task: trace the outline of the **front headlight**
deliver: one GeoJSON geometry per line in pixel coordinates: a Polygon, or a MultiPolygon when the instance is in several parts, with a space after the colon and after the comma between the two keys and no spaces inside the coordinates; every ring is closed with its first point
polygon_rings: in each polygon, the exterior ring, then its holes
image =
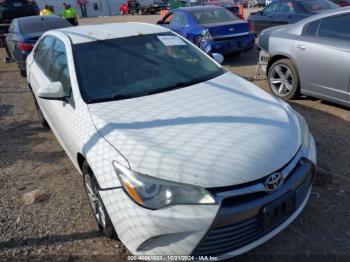
{"type": "Polygon", "coordinates": [[[307,151],[307,155],[306,157],[316,165],[317,165],[317,156],[316,145],[314,139],[311,134],[309,130],[309,128],[303,116],[296,112],[299,121],[300,127],[301,141],[303,148],[307,151]]]}
{"type": "Polygon", "coordinates": [[[208,191],[203,188],[169,181],[152,177],[132,171],[114,160],[113,165],[116,172],[125,191],[133,201],[146,208],[153,209],[158,209],[165,206],[175,204],[214,204],[215,200],[208,191]]]}
{"type": "Polygon", "coordinates": [[[311,134],[310,133],[309,128],[303,116],[296,112],[299,122],[300,126],[301,142],[303,147],[307,150],[309,149],[310,141],[311,134]]]}

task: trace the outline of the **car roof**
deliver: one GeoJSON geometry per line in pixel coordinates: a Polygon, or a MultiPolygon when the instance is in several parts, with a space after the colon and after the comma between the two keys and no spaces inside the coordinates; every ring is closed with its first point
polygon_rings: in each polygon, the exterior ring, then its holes
{"type": "Polygon", "coordinates": [[[180,10],[191,12],[194,12],[199,11],[211,9],[219,9],[223,8],[223,7],[212,5],[206,5],[204,6],[200,6],[186,7],[182,7],[177,9],[180,10]]]}
{"type": "Polygon", "coordinates": [[[50,16],[40,16],[36,15],[38,16],[27,16],[13,19],[16,21],[20,23],[30,22],[41,21],[45,21],[50,20],[54,21],[56,20],[60,20],[65,19],[59,16],[54,15],[50,16]]]}
{"type": "Polygon", "coordinates": [[[76,44],[101,40],[120,38],[139,35],[146,34],[153,34],[158,33],[171,32],[168,29],[155,25],[145,23],[133,22],[127,22],[125,23],[115,23],[92,25],[88,25],[72,27],[57,29],[53,31],[61,32],[67,35],[71,40],[73,44],[76,44]]]}
{"type": "Polygon", "coordinates": [[[316,14],[290,25],[286,27],[286,31],[293,34],[300,34],[305,24],[320,19],[330,16],[337,15],[346,14],[350,12],[350,7],[344,7],[340,8],[324,10],[316,14]]]}

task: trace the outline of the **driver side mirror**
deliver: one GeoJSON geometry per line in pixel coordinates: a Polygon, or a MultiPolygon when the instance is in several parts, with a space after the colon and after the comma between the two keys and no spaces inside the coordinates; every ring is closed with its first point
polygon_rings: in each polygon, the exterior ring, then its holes
{"type": "Polygon", "coordinates": [[[215,61],[220,64],[222,64],[224,60],[224,59],[223,55],[222,55],[218,53],[212,53],[212,56],[215,61]]]}
{"type": "Polygon", "coordinates": [[[52,100],[65,100],[68,96],[64,91],[63,87],[61,82],[52,82],[45,85],[39,87],[37,94],[40,98],[52,100]]]}
{"type": "Polygon", "coordinates": [[[156,24],[159,25],[160,25],[164,24],[162,20],[158,20],[156,24]]]}

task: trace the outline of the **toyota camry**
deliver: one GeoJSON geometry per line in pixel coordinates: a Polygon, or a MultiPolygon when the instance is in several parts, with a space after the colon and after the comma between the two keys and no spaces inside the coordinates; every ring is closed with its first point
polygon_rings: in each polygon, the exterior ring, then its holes
{"type": "Polygon", "coordinates": [[[71,160],[82,175],[88,199],[100,230],[108,237],[118,237],[134,255],[211,255],[222,259],[234,256],[260,245],[288,226],[304,209],[310,194],[316,163],[316,150],[314,140],[303,117],[296,112],[285,102],[267,93],[238,76],[225,70],[219,63],[223,58],[217,53],[210,57],[183,37],[165,28],[154,25],[137,23],[81,26],[54,30],[44,33],[27,59],[27,81],[32,92],[40,121],[45,127],[50,127],[71,160]]]}

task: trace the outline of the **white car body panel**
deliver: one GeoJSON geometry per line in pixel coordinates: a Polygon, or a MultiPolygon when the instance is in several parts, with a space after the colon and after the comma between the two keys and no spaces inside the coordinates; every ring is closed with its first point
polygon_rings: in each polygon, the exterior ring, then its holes
{"type": "Polygon", "coordinates": [[[164,179],[207,187],[218,187],[239,184],[259,179],[281,168],[295,155],[300,145],[300,138],[298,122],[288,108],[284,107],[279,101],[245,80],[231,73],[227,73],[207,82],[169,92],[127,100],[90,104],[89,108],[93,120],[100,134],[104,137],[127,158],[131,168],[139,172],[164,179]],[[269,155],[269,161],[265,160],[269,155]]]}
{"type": "Polygon", "coordinates": [[[219,208],[219,205],[179,205],[166,207],[158,210],[148,210],[139,206],[127,196],[122,189],[113,189],[115,190],[101,191],[100,193],[106,207],[109,211],[110,217],[118,233],[118,236],[126,246],[133,254],[171,255],[190,255],[198,243],[207,231],[215,217],[219,208]]]}

